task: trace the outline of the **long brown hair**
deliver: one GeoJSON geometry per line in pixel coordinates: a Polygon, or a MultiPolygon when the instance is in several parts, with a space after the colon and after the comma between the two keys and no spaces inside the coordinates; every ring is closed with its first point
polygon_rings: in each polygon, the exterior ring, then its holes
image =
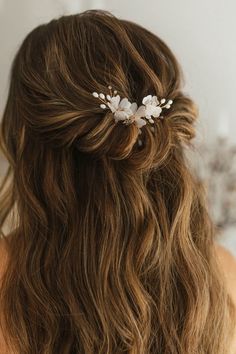
{"type": "Polygon", "coordinates": [[[116,354],[225,353],[231,336],[229,315],[232,304],[223,285],[215,259],[213,238],[215,229],[208,212],[204,189],[191,171],[186,158],[185,147],[191,147],[195,132],[194,124],[198,115],[197,106],[189,96],[183,92],[183,75],[174,54],[160,38],[135,23],[119,19],[106,12],[94,10],[75,15],[61,17],[39,26],[27,35],[14,59],[12,67],[9,94],[1,126],[1,146],[10,164],[1,188],[0,217],[1,230],[12,210],[17,210],[14,233],[7,237],[9,261],[3,278],[1,295],[2,325],[8,344],[21,354],[70,354],[74,353],[99,354],[116,354]],[[107,92],[108,85],[114,87],[120,95],[141,104],[142,98],[149,93],[172,99],[174,103],[162,119],[155,120],[153,133],[148,125],[142,128],[142,147],[137,144],[138,128],[134,125],[115,124],[113,115],[102,110],[92,92],[107,92]]]}

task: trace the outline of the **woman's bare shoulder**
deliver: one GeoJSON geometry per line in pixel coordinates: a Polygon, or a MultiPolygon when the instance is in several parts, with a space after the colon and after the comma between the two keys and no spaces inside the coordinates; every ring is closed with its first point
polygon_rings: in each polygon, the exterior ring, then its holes
{"type": "MultiPolygon", "coordinates": [[[[227,249],[221,245],[217,243],[216,245],[215,243],[217,256],[219,262],[218,262],[224,275],[227,290],[236,308],[236,259],[232,253],[227,249]]],[[[232,343],[230,351],[232,354],[236,353],[236,330],[232,340],[232,343]]]]}
{"type": "Polygon", "coordinates": [[[230,251],[226,248],[218,243],[215,244],[216,248],[216,252],[218,257],[219,264],[225,276],[226,283],[228,290],[228,291],[232,298],[236,307],[236,259],[232,252],[230,251]]]}
{"type": "Polygon", "coordinates": [[[236,268],[236,258],[231,251],[227,248],[218,243],[215,243],[215,247],[217,252],[218,258],[224,270],[228,270],[231,275],[235,274],[235,272],[233,272],[236,268]]]}

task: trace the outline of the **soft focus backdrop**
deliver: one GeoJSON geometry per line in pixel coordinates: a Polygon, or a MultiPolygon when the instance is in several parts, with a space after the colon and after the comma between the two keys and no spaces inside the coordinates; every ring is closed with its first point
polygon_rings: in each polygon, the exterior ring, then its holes
{"type": "MultiPolygon", "coordinates": [[[[155,32],[171,47],[182,66],[185,76],[185,89],[197,103],[199,107],[200,117],[198,125],[198,135],[196,141],[198,148],[198,153],[194,158],[194,163],[197,171],[209,190],[209,201],[212,214],[221,231],[219,240],[236,254],[236,124],[234,102],[234,95],[236,91],[236,23],[235,19],[236,7],[236,0],[197,0],[145,0],[118,0],[39,0],[0,0],[0,41],[1,47],[0,66],[0,114],[2,114],[7,95],[10,65],[16,51],[26,34],[37,25],[64,14],[71,14],[93,8],[109,10],[116,15],[129,20],[137,22],[155,32]]],[[[5,167],[4,159],[0,161],[0,176],[4,173],[5,167]]]]}

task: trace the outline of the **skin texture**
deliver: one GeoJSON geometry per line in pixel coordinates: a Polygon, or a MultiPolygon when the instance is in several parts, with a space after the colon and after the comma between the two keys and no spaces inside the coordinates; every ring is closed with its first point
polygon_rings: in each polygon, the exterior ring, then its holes
{"type": "Polygon", "coordinates": [[[216,244],[216,248],[218,256],[219,262],[223,270],[225,276],[225,280],[227,287],[229,293],[236,307],[236,259],[232,253],[229,250],[222,246],[218,244],[216,244]]]}
{"type": "MultiPolygon", "coordinates": [[[[230,296],[233,301],[235,308],[236,306],[236,259],[230,251],[224,247],[218,244],[216,244],[216,248],[218,259],[219,265],[222,270],[224,274],[224,276],[226,287],[230,296]]],[[[230,353],[235,354],[236,352],[236,330],[235,328],[235,332],[231,347],[231,349],[230,353]]]]}

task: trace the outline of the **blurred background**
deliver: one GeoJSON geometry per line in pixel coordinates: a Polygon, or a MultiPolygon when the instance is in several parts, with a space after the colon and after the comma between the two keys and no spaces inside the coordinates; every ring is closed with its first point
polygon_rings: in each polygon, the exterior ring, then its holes
{"type": "MultiPolygon", "coordinates": [[[[235,19],[236,7],[236,0],[177,0],[128,0],[39,0],[0,0],[0,42],[1,46],[0,67],[0,116],[2,115],[8,91],[10,66],[15,53],[26,34],[38,25],[65,14],[71,14],[94,8],[107,10],[118,16],[138,23],[148,28],[162,38],[171,48],[182,66],[185,77],[185,85],[184,89],[195,101],[199,107],[198,134],[196,140],[197,151],[191,158],[196,172],[205,184],[208,191],[210,211],[219,229],[219,241],[236,254],[236,122],[234,105],[236,88],[236,23],[235,19]]],[[[6,167],[6,162],[1,155],[0,162],[0,179],[3,175],[6,167]]]]}

